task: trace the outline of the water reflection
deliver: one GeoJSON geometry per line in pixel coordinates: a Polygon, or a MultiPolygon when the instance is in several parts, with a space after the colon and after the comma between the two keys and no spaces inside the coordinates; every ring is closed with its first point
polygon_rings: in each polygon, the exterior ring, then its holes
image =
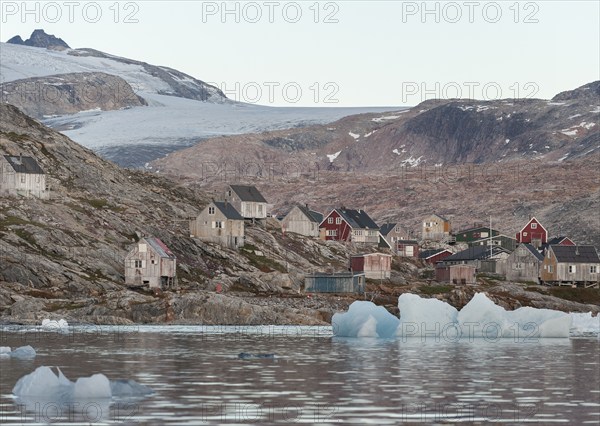
{"type": "MultiPolygon", "coordinates": [[[[271,424],[294,423],[321,424],[438,424],[450,422],[486,423],[492,421],[510,423],[567,421],[574,424],[600,420],[599,340],[595,339],[542,339],[532,344],[507,340],[491,342],[479,339],[471,342],[439,342],[416,339],[353,339],[332,337],[321,329],[275,328],[199,330],[190,326],[175,328],[169,332],[148,328],[119,332],[118,338],[109,332],[85,339],[69,335],[41,338],[33,345],[39,354],[33,361],[0,360],[2,369],[0,412],[3,424],[43,423],[42,419],[9,396],[17,379],[40,365],[58,365],[68,377],[86,376],[100,371],[111,379],[130,378],[150,387],[156,392],[145,400],[132,402],[129,406],[116,407],[114,401],[103,407],[102,423],[185,424],[271,424]],[[239,359],[241,353],[275,353],[276,358],[239,359]]],[[[14,330],[3,334],[5,345],[18,346],[23,335],[14,330]]],[[[86,421],[84,417],[64,414],[61,423],[86,421]]]]}

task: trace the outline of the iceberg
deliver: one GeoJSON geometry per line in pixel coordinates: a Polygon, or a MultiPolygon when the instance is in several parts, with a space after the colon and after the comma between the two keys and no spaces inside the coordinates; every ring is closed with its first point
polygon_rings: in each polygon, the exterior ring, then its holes
{"type": "Polygon", "coordinates": [[[600,339],[600,314],[593,316],[591,311],[587,313],[570,313],[572,320],[572,324],[570,332],[572,336],[582,336],[597,335],[600,339]]]}
{"type": "Polygon", "coordinates": [[[69,326],[67,321],[63,319],[61,319],[57,321],[56,320],[44,319],[41,325],[43,329],[65,329],[69,326]]]}
{"type": "Polygon", "coordinates": [[[332,319],[332,324],[334,335],[340,337],[378,337],[385,338],[394,337],[399,323],[399,319],[392,315],[383,307],[368,301],[355,301],[350,306],[346,313],[335,313],[332,319]]]}
{"type": "Polygon", "coordinates": [[[26,398],[31,402],[33,398],[38,398],[44,401],[54,401],[62,403],[90,399],[98,400],[103,399],[109,399],[113,397],[136,397],[148,395],[154,392],[151,389],[132,380],[120,380],[110,381],[104,374],[95,374],[89,377],[78,378],[75,382],[70,381],[57,366],[55,372],[52,368],[45,366],[40,366],[35,371],[20,378],[13,388],[12,393],[17,397],[26,398]]]}
{"type": "Polygon", "coordinates": [[[24,346],[18,348],[11,352],[11,347],[0,347],[0,358],[8,358],[29,359],[33,359],[36,355],[36,351],[30,345],[24,346]]]}
{"type": "Polygon", "coordinates": [[[397,299],[401,318],[397,318],[382,307],[369,302],[358,301],[351,304],[346,313],[338,313],[333,316],[332,323],[334,336],[345,337],[410,337],[443,339],[449,341],[464,339],[482,338],[489,341],[504,338],[513,338],[517,341],[526,342],[541,338],[560,338],[569,337],[572,327],[582,333],[593,329],[597,335],[600,323],[600,319],[591,317],[591,314],[568,314],[560,311],[523,307],[512,311],[508,311],[494,303],[483,293],[478,293],[459,311],[447,303],[436,299],[428,299],[412,294],[405,293],[397,299]]]}

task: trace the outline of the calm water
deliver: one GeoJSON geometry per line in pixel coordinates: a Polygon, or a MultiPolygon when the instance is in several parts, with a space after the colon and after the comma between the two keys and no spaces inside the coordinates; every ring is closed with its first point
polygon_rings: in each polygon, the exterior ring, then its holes
{"type": "Polygon", "coordinates": [[[600,424],[600,340],[596,338],[578,339],[549,339],[526,343],[506,339],[495,342],[478,341],[453,343],[419,340],[344,339],[332,337],[328,328],[294,327],[222,327],[184,327],[74,328],[66,334],[17,330],[2,331],[0,345],[13,347],[30,344],[39,352],[34,360],[1,359],[0,424],[147,424],[151,425],[256,424],[444,424],[458,422],[473,424],[499,422],[507,424],[540,423],[600,424]],[[15,400],[10,393],[17,380],[41,365],[58,366],[70,380],[102,371],[110,379],[131,378],[152,388],[156,393],[141,400],[83,401],[60,407],[53,403],[15,400]],[[275,359],[239,359],[240,352],[277,354],[275,359]]]}

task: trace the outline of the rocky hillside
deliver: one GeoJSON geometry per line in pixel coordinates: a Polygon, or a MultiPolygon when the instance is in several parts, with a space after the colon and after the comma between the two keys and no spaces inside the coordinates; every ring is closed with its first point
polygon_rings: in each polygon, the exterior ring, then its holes
{"type": "Polygon", "coordinates": [[[35,47],[61,50],[70,48],[68,44],[61,39],[49,34],[45,33],[45,31],[41,29],[35,29],[28,40],[24,40],[18,35],[13,37],[7,41],[7,43],[35,47]]]}
{"type": "Polygon", "coordinates": [[[92,73],[77,73],[24,79],[0,84],[0,95],[2,103],[7,103],[15,106],[28,115],[35,118],[46,118],[50,116],[70,114],[97,109],[105,111],[147,105],[146,101],[135,93],[129,84],[122,78],[104,73],[94,72],[92,73]]]}
{"type": "MultiPolygon", "coordinates": [[[[3,103],[0,107],[0,153],[14,155],[21,154],[35,157],[47,175],[51,192],[50,200],[0,197],[0,322],[39,323],[45,318],[66,318],[70,323],[84,322],[116,324],[166,322],[216,324],[327,324],[334,312],[344,309],[358,296],[325,296],[307,298],[301,291],[303,276],[308,270],[344,270],[349,255],[363,248],[331,242],[323,242],[289,234],[283,235],[277,221],[269,220],[266,227],[247,226],[247,243],[243,250],[233,251],[202,243],[189,237],[186,220],[198,213],[208,202],[207,193],[194,186],[182,186],[173,181],[144,172],[122,169],[23,114],[15,107],[3,103]],[[123,285],[123,259],[128,250],[143,234],[160,237],[177,256],[179,284],[176,290],[151,292],[129,289],[123,285]],[[219,283],[223,293],[214,291],[219,283]]],[[[398,294],[408,291],[437,296],[460,306],[465,303],[475,289],[443,288],[441,295],[438,288],[430,286],[419,263],[395,260],[392,280],[368,283],[369,298],[394,312],[398,294]]],[[[570,302],[536,292],[521,296],[522,286],[513,287],[482,281],[481,287],[504,306],[515,307],[527,304],[568,310],[597,311],[597,307],[570,302]]]]}
{"type": "Polygon", "coordinates": [[[461,100],[426,101],[412,108],[384,114],[365,114],[347,117],[331,124],[257,134],[215,138],[176,154],[167,160],[156,162],[156,167],[166,170],[185,159],[190,162],[201,158],[205,161],[222,162],[226,159],[229,163],[255,161],[298,161],[305,166],[317,164],[322,169],[365,172],[371,174],[387,173],[417,166],[436,167],[467,163],[484,164],[519,160],[560,161],[586,157],[600,152],[600,80],[571,91],[561,93],[551,100],[529,99],[512,99],[489,101],[461,100]],[[228,146],[228,156],[224,157],[221,150],[224,145],[228,146]]]}

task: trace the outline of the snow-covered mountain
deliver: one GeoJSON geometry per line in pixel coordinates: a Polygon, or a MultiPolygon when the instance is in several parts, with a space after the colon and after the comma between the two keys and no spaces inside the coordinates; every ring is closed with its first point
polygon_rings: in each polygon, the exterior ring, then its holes
{"type": "MultiPolygon", "coordinates": [[[[329,108],[269,107],[232,101],[217,88],[191,76],[170,68],[111,55],[91,49],[49,48],[32,47],[19,43],[0,43],[0,84],[12,82],[12,87],[23,87],[27,78],[54,76],[47,84],[55,84],[56,78],[64,74],[91,73],[103,73],[117,76],[126,81],[135,94],[148,104],[107,111],[99,105],[95,108],[80,109],[78,113],[65,115],[58,111],[51,117],[46,116],[38,117],[43,123],[62,132],[77,142],[124,166],[139,167],[172,151],[193,145],[203,139],[220,135],[231,135],[252,132],[257,132],[326,123],[357,113],[385,111],[390,108],[329,108]]],[[[118,90],[114,87],[105,87],[101,90],[111,93],[118,90]]]]}

